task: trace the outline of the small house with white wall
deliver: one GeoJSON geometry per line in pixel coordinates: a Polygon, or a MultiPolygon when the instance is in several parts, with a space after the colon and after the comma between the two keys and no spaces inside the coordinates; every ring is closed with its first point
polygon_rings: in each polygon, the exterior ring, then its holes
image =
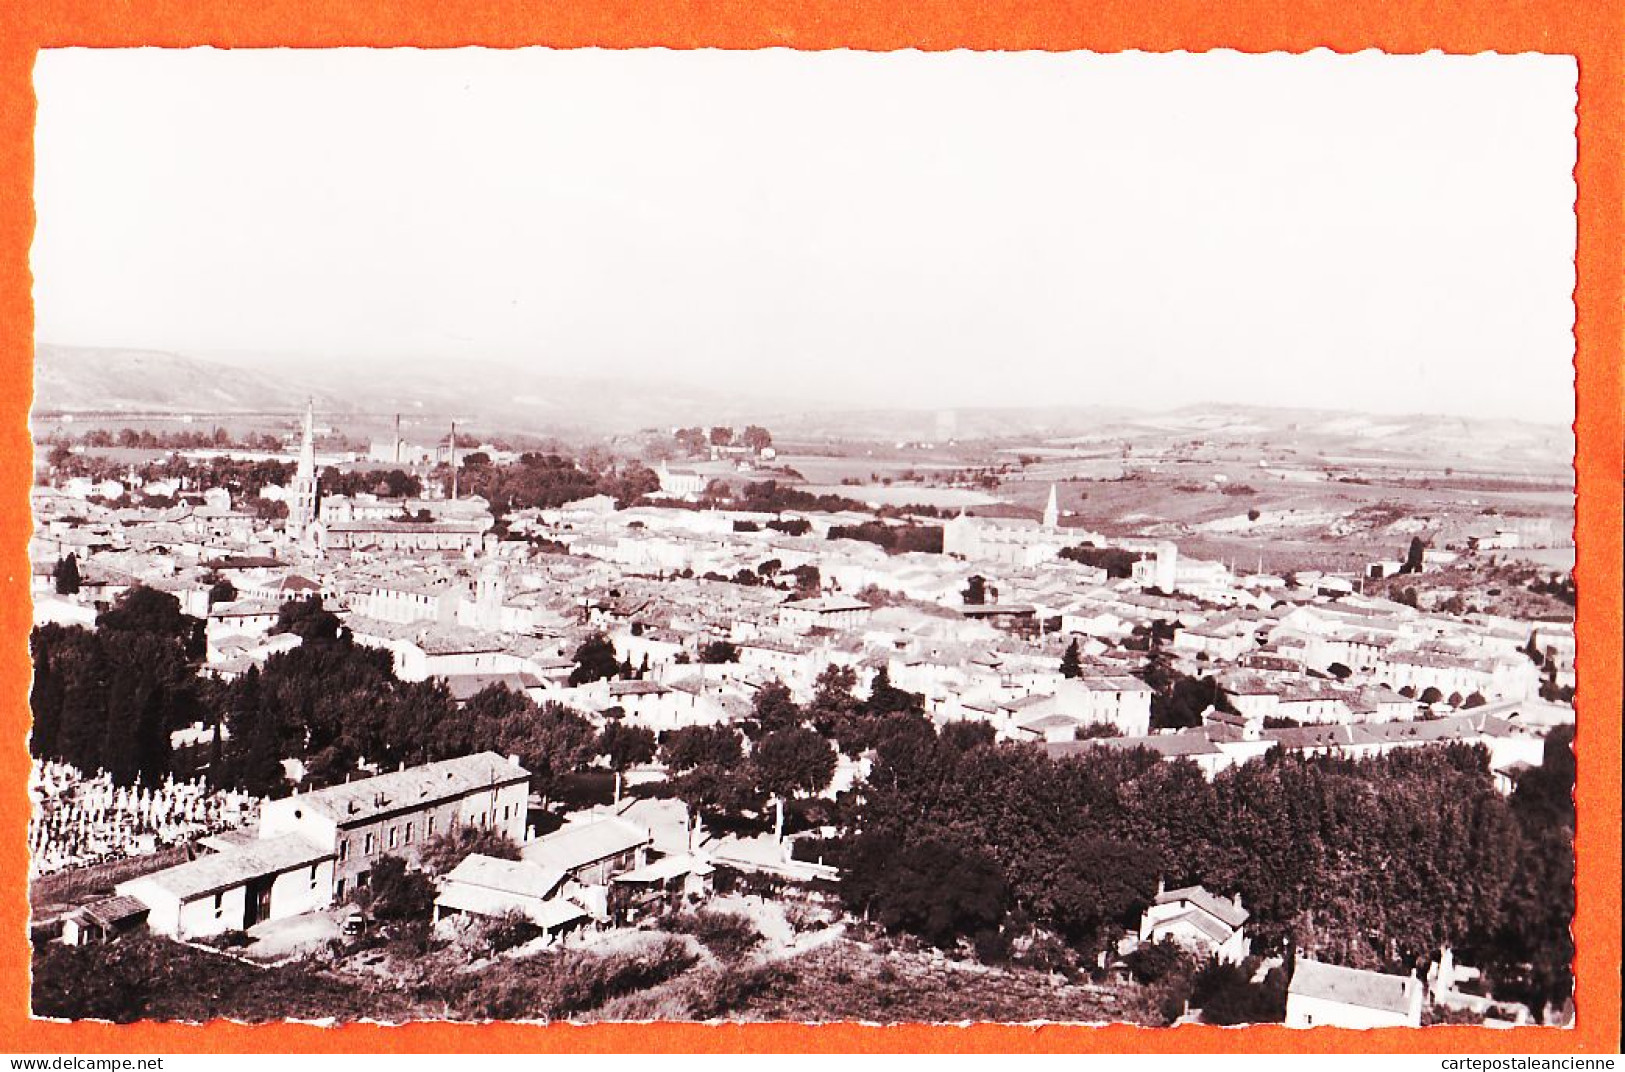
{"type": "Polygon", "coordinates": [[[1167,890],[1160,885],[1154,900],[1142,916],[1139,931],[1140,941],[1152,944],[1171,941],[1201,958],[1213,957],[1228,963],[1239,964],[1250,954],[1250,944],[1243,932],[1249,914],[1241,904],[1240,894],[1228,899],[1214,895],[1200,885],[1167,890]]]}
{"type": "Polygon", "coordinates": [[[1313,1027],[1326,1026],[1347,1028],[1420,1027],[1426,987],[1416,976],[1401,976],[1339,966],[1299,957],[1288,988],[1285,1023],[1289,1027],[1313,1027]]]}

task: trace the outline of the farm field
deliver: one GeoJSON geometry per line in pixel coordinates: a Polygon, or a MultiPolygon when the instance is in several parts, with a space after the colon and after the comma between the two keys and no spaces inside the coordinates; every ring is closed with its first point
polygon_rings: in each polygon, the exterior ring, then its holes
{"type": "Polygon", "coordinates": [[[918,505],[949,509],[969,508],[996,504],[1002,500],[992,495],[968,489],[921,486],[916,484],[880,485],[797,485],[801,490],[817,495],[837,495],[880,506],[897,506],[918,505]]]}

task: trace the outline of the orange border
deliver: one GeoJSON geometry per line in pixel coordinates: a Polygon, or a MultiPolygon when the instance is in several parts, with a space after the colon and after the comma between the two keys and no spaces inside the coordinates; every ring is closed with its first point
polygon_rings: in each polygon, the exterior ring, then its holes
{"type": "Polygon", "coordinates": [[[943,0],[692,0],[641,9],[622,0],[579,0],[547,6],[426,0],[357,0],[343,5],[305,0],[257,0],[229,5],[193,0],[15,0],[0,5],[0,369],[0,682],[4,682],[7,746],[0,765],[0,1010],[0,1052],[625,1051],[1207,1051],[1618,1052],[1620,1041],[1620,815],[1622,362],[1622,228],[1625,96],[1625,23],[1610,0],[1314,0],[1292,7],[1273,0],[1158,0],[987,0],[958,4],[943,0]],[[32,372],[29,250],[32,233],[32,63],[36,48],[68,46],[518,46],[523,44],[756,48],[1141,50],[1353,51],[1546,52],[1579,56],[1577,518],[1580,674],[1577,986],[1576,1030],[1443,1028],[1423,1032],[1085,1028],[981,1025],[969,1028],[768,1025],[702,1026],[353,1025],[328,1030],[307,1026],[53,1024],[28,1021],[25,873],[27,682],[30,444],[27,428],[32,372]]]}

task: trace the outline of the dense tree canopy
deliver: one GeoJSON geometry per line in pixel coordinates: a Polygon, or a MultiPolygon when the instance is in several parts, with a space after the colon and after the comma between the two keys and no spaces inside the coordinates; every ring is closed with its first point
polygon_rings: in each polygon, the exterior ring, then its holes
{"type": "Polygon", "coordinates": [[[723,640],[713,640],[704,645],[700,652],[700,662],[713,665],[739,662],[739,650],[736,644],[723,640]]]}
{"type": "Polygon", "coordinates": [[[320,596],[314,594],[304,599],[284,601],[279,608],[277,621],[269,631],[274,634],[290,633],[300,636],[303,641],[310,642],[334,641],[338,638],[341,626],[340,619],[332,612],[326,609],[320,596]]]}
{"type": "Polygon", "coordinates": [[[681,772],[704,766],[728,768],[738,764],[743,757],[742,742],[738,732],[726,726],[690,726],[671,731],[660,744],[660,758],[670,771],[681,772]]]}
{"type": "Polygon", "coordinates": [[[569,677],[569,683],[574,686],[617,677],[621,672],[622,667],[612,643],[602,632],[589,637],[578,646],[574,655],[575,666],[569,677]]]}
{"type": "Polygon", "coordinates": [[[860,836],[847,856],[841,896],[850,909],[870,915],[889,931],[908,931],[938,946],[949,946],[957,939],[997,929],[1006,914],[1008,889],[996,863],[983,852],[941,834],[904,839],[884,830],[860,836]]]}
{"type": "Polygon", "coordinates": [[[598,753],[608,758],[612,769],[620,771],[651,761],[657,753],[657,741],[654,732],[646,728],[611,721],[600,732],[597,745],[598,753]]]}
{"type": "Polygon", "coordinates": [[[356,889],[357,900],[363,902],[372,915],[379,920],[400,922],[426,919],[432,913],[436,891],[431,877],[422,871],[410,869],[402,857],[385,855],[373,862],[369,870],[367,885],[356,889]]]}
{"type": "Polygon", "coordinates": [[[1194,678],[1179,671],[1163,653],[1155,652],[1140,675],[1153,690],[1150,725],[1154,729],[1169,729],[1202,725],[1203,712],[1210,706],[1220,711],[1235,713],[1235,709],[1215,679],[1211,677],[1194,678]]]}
{"type": "Polygon", "coordinates": [[[805,716],[801,708],[795,703],[790,688],[774,680],[759,688],[753,700],[752,722],[747,728],[753,737],[802,724],[805,716]]]}
{"type": "Polygon", "coordinates": [[[30,749],[36,756],[64,760],[86,771],[107,770],[119,784],[157,781],[170,771],[170,732],[210,717],[192,663],[201,648],[201,622],[180,612],[178,600],[167,593],[136,585],[99,616],[96,630],[50,624],[35,628],[30,639],[35,671],[30,697],[34,723],[30,749]]]}
{"type": "Polygon", "coordinates": [[[820,793],[829,786],[836,767],[837,757],[829,742],[814,731],[801,727],[791,727],[769,733],[756,742],[751,758],[758,787],[766,794],[783,799],[799,795],[820,793]]]}
{"type": "Polygon", "coordinates": [[[1126,578],[1132,576],[1132,566],[1141,557],[1138,553],[1118,548],[1105,548],[1079,545],[1074,547],[1063,548],[1059,553],[1060,558],[1105,570],[1109,578],[1126,578]]]}
{"type": "MultiPolygon", "coordinates": [[[[882,741],[856,828],[897,845],[947,840],[990,859],[1008,888],[1009,906],[1082,946],[1097,947],[1144,910],[1160,878],[1172,885],[1200,882],[1219,894],[1240,893],[1251,913],[1254,948],[1272,949],[1289,936],[1319,956],[1355,966],[1409,968],[1449,944],[1468,957],[1495,945],[1494,927],[1514,925],[1527,931],[1526,949],[1551,948],[1556,919],[1567,919],[1561,897],[1533,893],[1567,859],[1561,834],[1542,852],[1520,833],[1516,810],[1544,816],[1530,823],[1549,830],[1562,793],[1546,793],[1537,778],[1522,804],[1509,805],[1494,789],[1484,751],[1459,745],[1399,751],[1366,761],[1276,754],[1223,771],[1211,783],[1188,761],[1165,762],[1147,752],[1095,752],[1053,761],[1035,746],[970,744],[914,731],[882,741]],[[1539,920],[1525,907],[1512,915],[1520,874],[1531,896],[1551,907],[1539,920]]],[[[849,900],[873,906],[886,875],[858,870],[849,900]]],[[[861,861],[859,841],[849,846],[849,866],[861,861]]],[[[1551,782],[1564,781],[1559,753],[1551,782]]]]}

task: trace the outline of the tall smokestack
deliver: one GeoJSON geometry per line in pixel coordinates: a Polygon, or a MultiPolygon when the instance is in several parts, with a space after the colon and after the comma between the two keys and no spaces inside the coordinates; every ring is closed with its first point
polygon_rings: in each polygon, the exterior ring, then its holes
{"type": "Polygon", "coordinates": [[[397,465],[401,462],[402,441],[401,434],[401,415],[397,413],[394,420],[394,431],[393,460],[397,465]]]}
{"type": "Polygon", "coordinates": [[[456,421],[451,421],[450,459],[452,476],[452,499],[456,500],[458,496],[458,475],[456,429],[456,421]]]}

